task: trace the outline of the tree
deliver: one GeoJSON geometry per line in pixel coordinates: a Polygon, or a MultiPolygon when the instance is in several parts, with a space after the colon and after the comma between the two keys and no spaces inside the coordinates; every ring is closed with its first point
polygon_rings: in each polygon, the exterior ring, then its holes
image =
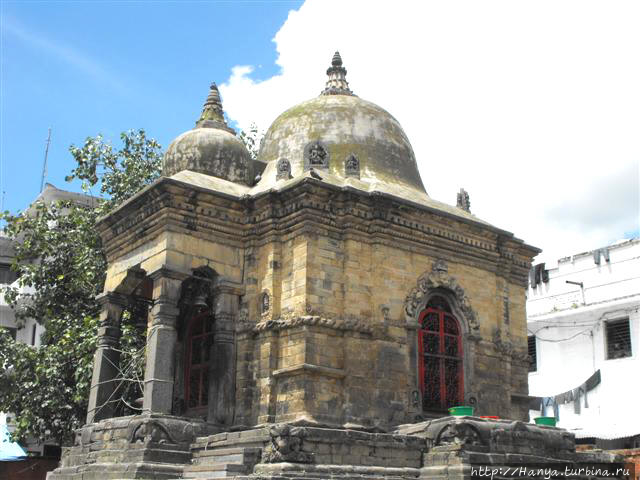
{"type": "MultiPolygon", "coordinates": [[[[87,139],[82,147],[69,147],[77,166],[66,180],[80,180],[84,192],[97,188],[100,195],[91,206],[66,203],[47,205],[39,202],[28,213],[15,215],[4,212],[0,217],[6,221],[5,233],[16,242],[16,256],[12,268],[19,273],[18,288],[8,288],[5,293],[6,302],[14,309],[18,324],[31,317],[45,327],[41,348],[35,348],[13,341],[9,335],[0,331],[0,410],[14,412],[17,422],[16,434],[19,438],[30,435],[40,439],[53,438],[64,444],[72,441],[73,431],[84,423],[91,378],[92,360],[96,342],[99,307],[95,298],[103,290],[106,268],[106,262],[95,222],[160,175],[161,147],[155,140],[147,138],[144,130],[121,133],[122,148],[116,150],[100,136],[87,139]]],[[[127,323],[125,313],[121,346],[124,364],[134,365],[139,371],[144,339],[134,326],[127,323]]]]}
{"type": "MultiPolygon", "coordinates": [[[[160,176],[162,149],[154,139],[148,139],[144,130],[121,133],[122,148],[116,149],[100,136],[87,138],[82,147],[70,146],[70,152],[77,164],[66,181],[80,180],[83,192],[90,193],[97,189],[95,201],[90,206],[67,203],[48,205],[38,203],[26,213],[13,215],[8,212],[0,213],[0,218],[6,221],[5,233],[16,242],[16,255],[12,268],[19,273],[18,287],[5,290],[5,299],[14,310],[18,325],[31,317],[45,327],[41,348],[34,348],[12,340],[8,333],[0,329],[0,411],[12,412],[16,417],[16,437],[21,438],[29,435],[39,439],[53,438],[64,444],[73,441],[73,431],[84,423],[92,372],[93,356],[96,345],[99,308],[95,298],[103,289],[107,266],[100,238],[95,227],[96,221],[160,176]]],[[[121,413],[135,413],[136,409],[132,401],[141,394],[141,381],[144,365],[145,332],[133,323],[134,313],[124,311],[121,344],[121,381],[130,383],[121,390],[121,413]]],[[[249,131],[237,134],[255,159],[261,136],[253,123],[249,131]]]]}
{"type": "Polygon", "coordinates": [[[264,136],[264,132],[260,132],[256,124],[252,122],[248,130],[241,130],[237,135],[239,138],[245,145],[250,154],[250,155],[253,160],[257,159],[262,139],[264,136]]]}

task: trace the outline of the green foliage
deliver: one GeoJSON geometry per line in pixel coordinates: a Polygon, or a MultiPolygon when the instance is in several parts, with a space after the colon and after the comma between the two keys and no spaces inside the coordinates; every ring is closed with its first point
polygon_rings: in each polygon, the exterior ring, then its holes
{"type": "Polygon", "coordinates": [[[162,155],[160,145],[153,139],[147,139],[145,131],[141,129],[137,131],[122,132],[121,137],[123,147],[118,150],[114,150],[111,144],[104,142],[101,136],[87,138],[82,149],[72,145],[70,151],[75,160],[77,165],[70,175],[66,177],[67,182],[76,179],[81,180],[83,191],[88,191],[94,186],[99,185],[100,194],[108,196],[101,206],[102,213],[106,213],[117,205],[136,193],[145,185],[150,183],[160,176],[162,155]]]}
{"type": "MultiPolygon", "coordinates": [[[[16,436],[34,435],[37,439],[54,438],[65,444],[73,439],[73,430],[84,424],[91,378],[93,355],[96,346],[98,307],[95,297],[102,291],[105,278],[106,264],[100,238],[95,227],[97,220],[159,176],[161,159],[160,146],[142,130],[123,133],[121,137],[123,148],[115,149],[100,137],[88,138],[81,149],[72,145],[69,150],[78,164],[66,180],[79,179],[85,192],[98,185],[101,198],[87,198],[85,203],[34,204],[26,213],[15,215],[4,212],[0,217],[6,221],[5,233],[16,242],[16,258],[12,267],[21,274],[15,284],[5,290],[5,299],[15,312],[17,323],[22,324],[31,317],[46,328],[40,349],[14,342],[6,332],[0,332],[0,410],[14,413],[17,421],[16,436]]],[[[125,322],[132,317],[126,314],[121,353],[125,364],[132,366],[133,377],[140,375],[143,344],[139,330],[125,322]]],[[[139,391],[127,389],[130,395],[135,396],[139,391]]]]}

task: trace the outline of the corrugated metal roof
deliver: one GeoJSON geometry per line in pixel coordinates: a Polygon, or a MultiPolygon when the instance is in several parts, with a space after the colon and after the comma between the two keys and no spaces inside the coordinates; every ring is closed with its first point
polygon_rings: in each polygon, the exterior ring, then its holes
{"type": "Polygon", "coordinates": [[[617,423],[612,423],[604,425],[591,425],[583,428],[567,429],[568,432],[574,433],[576,438],[596,438],[604,440],[609,440],[632,437],[640,434],[640,427],[635,421],[623,424],[617,423]]]}

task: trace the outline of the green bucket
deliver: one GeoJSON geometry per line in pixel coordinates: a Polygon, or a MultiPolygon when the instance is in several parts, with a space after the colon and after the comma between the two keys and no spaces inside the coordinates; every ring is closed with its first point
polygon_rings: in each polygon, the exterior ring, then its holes
{"type": "Polygon", "coordinates": [[[533,419],[537,425],[553,426],[554,428],[556,425],[556,421],[555,417],[537,417],[533,419]]]}
{"type": "Polygon", "coordinates": [[[474,411],[474,407],[468,406],[456,406],[448,409],[450,415],[457,416],[472,416],[474,411]]]}

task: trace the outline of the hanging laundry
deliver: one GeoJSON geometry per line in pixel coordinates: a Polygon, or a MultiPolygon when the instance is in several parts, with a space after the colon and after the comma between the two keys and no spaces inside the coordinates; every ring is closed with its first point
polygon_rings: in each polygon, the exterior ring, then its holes
{"type": "Polygon", "coordinates": [[[581,390],[582,394],[584,397],[584,406],[585,408],[589,408],[588,402],[587,393],[588,390],[586,386],[586,382],[578,388],[582,389],[581,390]]]}
{"type": "Polygon", "coordinates": [[[600,370],[598,370],[585,382],[586,388],[586,390],[590,390],[594,388],[598,385],[599,385],[601,381],[601,377],[600,370]]]}
{"type": "Polygon", "coordinates": [[[584,397],[584,407],[589,408],[587,396],[587,392],[601,383],[601,375],[600,370],[597,370],[580,386],[552,397],[543,397],[541,412],[544,417],[544,407],[554,406],[554,411],[558,409],[558,406],[573,402],[574,406],[574,412],[579,415],[581,411],[581,398],[584,397]],[[548,399],[552,399],[554,401],[545,403],[548,399]]]}
{"type": "Polygon", "coordinates": [[[581,394],[580,387],[577,388],[572,391],[573,395],[574,407],[574,413],[579,414],[581,413],[581,407],[580,402],[581,394]]]}

